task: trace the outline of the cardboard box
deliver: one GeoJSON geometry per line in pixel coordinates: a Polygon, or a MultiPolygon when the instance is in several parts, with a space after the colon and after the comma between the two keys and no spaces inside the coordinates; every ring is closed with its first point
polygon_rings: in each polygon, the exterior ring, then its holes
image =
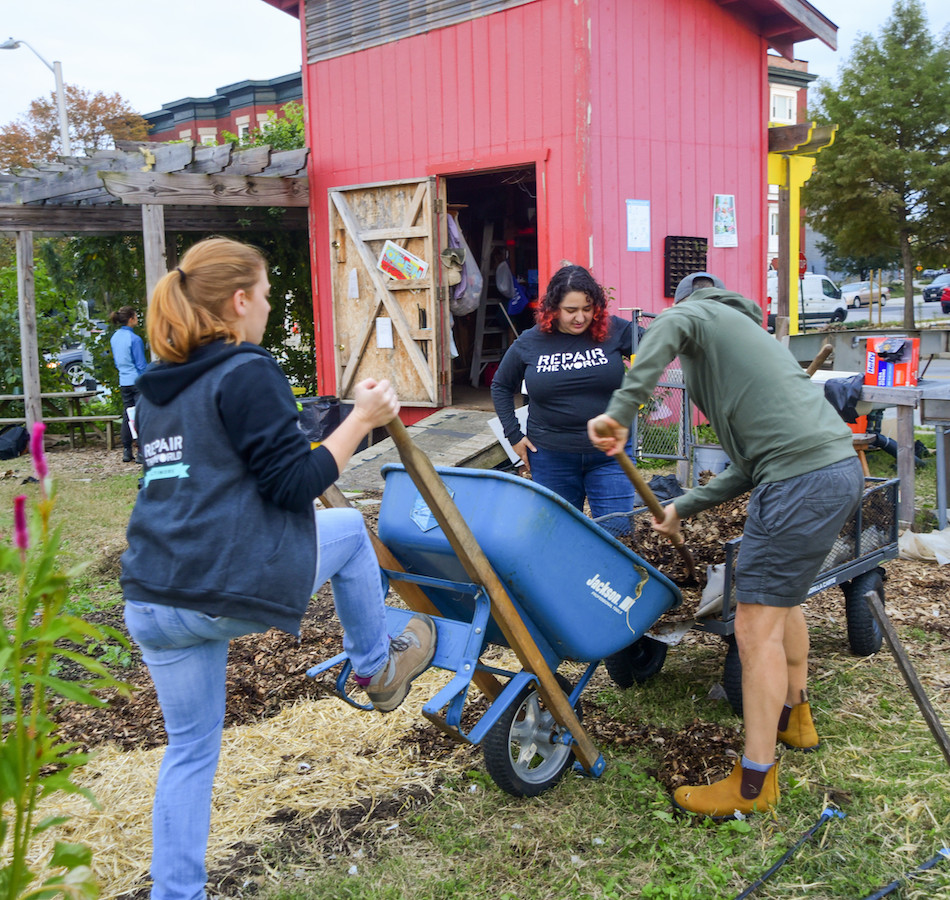
{"type": "Polygon", "coordinates": [[[919,338],[909,338],[903,335],[868,337],[866,347],[866,366],[864,384],[890,387],[916,385],[918,381],[919,353],[919,338]]]}

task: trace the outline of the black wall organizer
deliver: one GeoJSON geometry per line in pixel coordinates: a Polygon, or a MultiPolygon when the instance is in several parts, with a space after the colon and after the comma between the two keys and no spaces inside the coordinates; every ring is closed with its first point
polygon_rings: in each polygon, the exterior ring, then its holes
{"type": "Polygon", "coordinates": [[[707,271],[707,249],[708,243],[706,238],[681,236],[666,236],[664,240],[664,296],[672,298],[679,282],[687,275],[693,272],[707,271]]]}

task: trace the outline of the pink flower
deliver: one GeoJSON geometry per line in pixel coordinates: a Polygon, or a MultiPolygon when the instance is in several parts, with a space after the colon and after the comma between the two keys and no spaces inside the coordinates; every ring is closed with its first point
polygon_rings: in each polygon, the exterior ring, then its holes
{"type": "Polygon", "coordinates": [[[38,478],[42,480],[46,478],[49,472],[45,457],[44,444],[44,435],[46,428],[45,423],[37,422],[33,427],[30,450],[35,470],[38,478]]]}
{"type": "Polygon", "coordinates": [[[26,505],[26,495],[19,495],[14,498],[14,511],[15,543],[21,552],[25,552],[29,545],[29,535],[27,526],[26,505]]]}

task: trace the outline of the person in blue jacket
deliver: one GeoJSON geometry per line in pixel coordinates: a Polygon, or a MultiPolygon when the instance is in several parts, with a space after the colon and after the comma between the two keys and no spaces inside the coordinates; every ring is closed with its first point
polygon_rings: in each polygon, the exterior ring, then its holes
{"type": "Polygon", "coordinates": [[[139,646],[157,691],[168,737],[153,804],[152,900],[204,900],[212,786],[219,757],[226,701],[226,669],[229,639],[275,627],[296,635],[311,596],[329,579],[355,677],[377,710],[390,712],[403,701],[414,678],[427,668],[435,652],[436,628],[429,616],[413,616],[400,636],[387,636],[383,578],[360,511],[349,508],[315,509],[313,501],[333,483],[363,438],[398,415],[399,403],[389,382],[367,379],[356,385],[354,410],[314,449],[299,427],[295,398],[274,357],[260,346],[270,310],[268,268],[258,249],[226,238],[209,238],[194,245],[156,287],[148,315],[148,340],[158,359],[140,377],[136,421],[145,473],[128,528],[121,578],[128,631],[139,646]]]}
{"type": "MultiPolygon", "coordinates": [[[[143,341],[133,330],[139,324],[136,310],[130,306],[123,306],[110,314],[109,321],[117,327],[110,340],[113,358],[119,374],[120,393],[123,407],[123,419],[121,433],[123,448],[123,462],[134,462],[132,449],[133,438],[129,422],[128,409],[135,406],[139,392],[135,382],[145,369],[147,364],[143,341]]],[[[140,453],[137,462],[142,462],[140,453]]]]}

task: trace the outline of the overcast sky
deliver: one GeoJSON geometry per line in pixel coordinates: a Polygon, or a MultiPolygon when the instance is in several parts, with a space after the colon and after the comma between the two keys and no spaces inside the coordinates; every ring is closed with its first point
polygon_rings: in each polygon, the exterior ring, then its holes
{"type": "MultiPolygon", "coordinates": [[[[301,57],[298,21],[261,0],[164,0],[157,4],[140,4],[122,0],[0,0],[0,41],[10,37],[26,41],[50,63],[60,60],[66,81],[87,89],[119,94],[143,115],[158,110],[163,104],[189,96],[211,96],[219,87],[247,79],[266,79],[300,70],[301,57]]],[[[813,4],[839,27],[837,54],[815,39],[795,45],[797,57],[811,61],[810,71],[832,79],[859,31],[876,34],[892,10],[892,0],[813,0],[813,4]]],[[[25,46],[13,51],[0,51],[0,128],[25,113],[31,100],[54,89],[53,73],[25,46]]],[[[949,25],[950,5],[946,0],[924,0],[932,31],[938,35],[949,25]]]]}

